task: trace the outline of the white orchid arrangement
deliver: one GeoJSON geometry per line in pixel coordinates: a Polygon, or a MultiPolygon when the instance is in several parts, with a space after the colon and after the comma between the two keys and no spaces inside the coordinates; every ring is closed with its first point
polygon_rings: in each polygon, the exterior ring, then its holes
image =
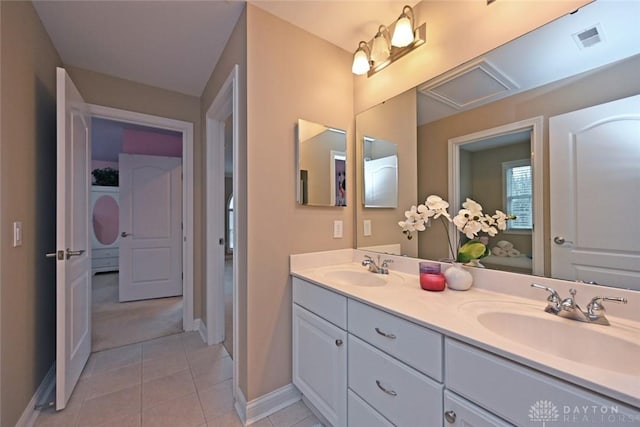
{"type": "Polygon", "coordinates": [[[467,262],[473,259],[482,258],[490,254],[486,244],[478,240],[478,235],[482,232],[492,237],[498,234],[498,232],[506,229],[508,220],[515,219],[514,215],[507,214],[497,209],[494,215],[485,214],[481,205],[468,197],[453,220],[448,212],[449,203],[436,195],[429,195],[424,204],[411,207],[405,214],[406,219],[398,223],[408,239],[412,239],[414,232],[424,231],[427,225],[431,219],[441,219],[446,231],[451,253],[457,253],[457,260],[461,262],[467,262]],[[454,224],[458,230],[470,240],[454,251],[450,237],[448,224],[445,220],[454,224]]]}

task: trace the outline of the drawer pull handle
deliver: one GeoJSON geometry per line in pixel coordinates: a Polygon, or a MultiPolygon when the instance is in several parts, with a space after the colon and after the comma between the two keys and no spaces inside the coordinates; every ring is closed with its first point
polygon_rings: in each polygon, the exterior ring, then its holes
{"type": "Polygon", "coordinates": [[[456,419],[456,413],[452,410],[448,410],[450,411],[446,411],[444,415],[445,415],[445,419],[447,422],[452,424],[455,423],[456,419]]]}
{"type": "Polygon", "coordinates": [[[390,339],[396,339],[396,337],[394,334],[386,333],[382,331],[378,328],[376,326],[375,330],[378,334],[390,339]]]}
{"type": "Polygon", "coordinates": [[[343,340],[339,339],[338,338],[335,342],[336,346],[338,346],[338,347],[342,346],[343,342],[343,340]]]}
{"type": "Polygon", "coordinates": [[[388,394],[392,396],[397,396],[397,392],[396,392],[393,390],[387,389],[380,384],[382,383],[378,380],[376,380],[376,383],[379,389],[388,394]]]}

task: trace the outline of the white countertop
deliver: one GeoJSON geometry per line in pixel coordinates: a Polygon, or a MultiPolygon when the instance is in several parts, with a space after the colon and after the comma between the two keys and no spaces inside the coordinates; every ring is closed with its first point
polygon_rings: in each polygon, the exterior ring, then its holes
{"type": "MultiPolygon", "coordinates": [[[[549,321],[570,322],[577,328],[597,328],[596,333],[609,335],[635,343],[640,343],[640,323],[637,318],[619,317],[614,316],[613,304],[606,304],[611,311],[606,315],[612,326],[595,325],[557,317],[543,311],[546,305],[546,292],[528,288],[532,280],[553,287],[564,297],[564,285],[557,280],[495,271],[474,271],[474,287],[464,292],[446,289],[442,292],[428,292],[420,288],[418,275],[409,273],[417,270],[417,260],[403,257],[383,256],[394,260],[386,286],[361,286],[341,281],[328,280],[325,272],[333,270],[357,270],[366,271],[357,260],[361,260],[365,252],[350,249],[344,250],[291,256],[291,274],[353,299],[358,300],[439,332],[543,372],[598,392],[636,408],[640,407],[640,354],[611,355],[604,346],[600,350],[597,343],[591,343],[591,347],[602,352],[603,362],[598,366],[584,364],[552,354],[548,347],[539,348],[522,344],[502,336],[481,325],[477,319],[478,310],[508,307],[509,312],[518,313],[520,307],[527,316],[540,317],[542,327],[548,327],[549,321]],[[619,366],[620,358],[631,361],[623,373],[607,368],[611,358],[611,366],[619,366]],[[509,293],[504,292],[504,287],[509,287],[509,293]]],[[[590,298],[596,293],[602,293],[602,288],[594,289],[588,285],[565,282],[579,290],[576,298],[590,298]]],[[[611,289],[606,295],[621,295],[631,299],[627,305],[640,302],[639,292],[611,289]]],[[[583,343],[568,336],[562,345],[584,347],[583,343]]],[[[623,314],[640,312],[640,306],[636,305],[633,311],[623,310],[623,314]]]]}

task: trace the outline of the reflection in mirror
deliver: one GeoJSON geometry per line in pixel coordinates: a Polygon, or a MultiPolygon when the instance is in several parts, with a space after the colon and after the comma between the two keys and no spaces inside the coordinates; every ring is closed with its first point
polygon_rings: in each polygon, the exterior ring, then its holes
{"type": "Polygon", "coordinates": [[[346,206],[346,131],[299,119],[297,127],[297,200],[298,204],[313,206],[346,206]]]}
{"type": "MultiPolygon", "coordinates": [[[[532,266],[535,274],[574,280],[594,280],[602,284],[632,288],[640,283],[635,272],[632,287],[626,281],[590,279],[590,274],[599,267],[589,267],[578,273],[575,268],[569,275],[554,273],[553,264],[559,261],[551,250],[562,249],[552,238],[557,235],[565,238],[565,248],[576,242],[568,236],[550,232],[553,223],[549,184],[557,172],[550,168],[549,151],[559,143],[549,137],[550,118],[640,94],[640,81],[637,77],[640,66],[640,28],[635,22],[640,10],[640,3],[635,1],[606,1],[598,0],[533,32],[493,50],[419,87],[438,92],[452,101],[445,103],[419,90],[417,97],[418,120],[417,127],[417,194],[409,204],[400,200],[398,211],[407,209],[413,204],[423,203],[427,195],[436,194],[445,199],[450,198],[448,151],[450,140],[542,116],[541,149],[531,159],[541,163],[541,173],[533,172],[533,232],[544,227],[539,246],[541,255],[537,257],[536,242],[532,241],[532,266]],[[490,97],[477,83],[487,82],[486,76],[493,78],[489,88],[507,87],[490,97]],[[533,264],[542,260],[543,269],[536,271],[533,264]],[[499,71],[504,78],[494,79],[492,71],[499,71]],[[595,38],[585,40],[587,34],[595,34],[595,38]],[[466,77],[458,81],[455,77],[462,75],[466,77]],[[467,70],[475,71],[471,74],[461,72],[467,70]],[[453,95],[465,95],[453,100],[453,95]],[[543,203],[535,203],[537,196],[543,203]]],[[[446,258],[449,254],[446,235],[442,227],[431,227],[418,234],[417,256],[426,259],[446,258]]],[[[610,224],[603,221],[590,223],[591,230],[606,239],[606,248],[618,251],[618,259],[628,258],[628,244],[639,250],[637,241],[620,246],[608,231],[610,224]]],[[[377,244],[399,244],[406,240],[396,223],[404,218],[401,212],[389,226],[395,230],[395,236],[377,244]]],[[[565,208],[564,213],[571,230],[578,226],[582,216],[572,214],[565,208]]],[[[607,139],[607,153],[618,153],[616,140],[607,139]]],[[[501,234],[502,238],[518,246],[516,234],[501,234]]],[[[369,246],[367,240],[358,232],[357,247],[369,246]]],[[[400,191],[409,183],[401,176],[398,183],[400,191]]],[[[586,181],[578,176],[575,182],[579,187],[586,181]]],[[[357,219],[359,223],[365,218],[359,210],[357,219]]],[[[521,252],[529,252],[528,244],[523,244],[521,252]]],[[[501,164],[495,173],[503,174],[501,164]]],[[[403,254],[414,256],[403,248],[403,254]]],[[[356,131],[360,132],[357,116],[356,131]]],[[[635,116],[640,110],[636,104],[635,116]]],[[[487,267],[496,267],[487,261],[487,267]]],[[[495,209],[488,204],[486,210],[495,209]]],[[[457,211],[460,206],[451,206],[457,211]]]]}
{"type": "Polygon", "coordinates": [[[398,176],[398,165],[397,144],[373,137],[365,136],[363,139],[363,150],[364,156],[363,160],[364,180],[364,207],[389,208],[396,208],[398,205],[398,190],[397,186],[398,176]]]}

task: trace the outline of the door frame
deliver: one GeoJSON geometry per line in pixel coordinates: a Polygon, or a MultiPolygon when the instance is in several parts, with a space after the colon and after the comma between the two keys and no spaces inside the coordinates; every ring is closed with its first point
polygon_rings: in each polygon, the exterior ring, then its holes
{"type": "MultiPolygon", "coordinates": [[[[219,248],[219,235],[226,236],[224,228],[224,218],[227,206],[223,191],[220,195],[215,180],[218,176],[224,176],[224,161],[220,161],[220,154],[224,159],[224,122],[232,114],[233,173],[232,182],[234,195],[233,200],[234,253],[233,258],[233,313],[232,317],[233,349],[233,394],[235,399],[238,395],[239,366],[237,362],[238,356],[238,274],[239,270],[238,259],[238,199],[237,194],[239,187],[239,127],[239,68],[236,63],[208,108],[205,115],[206,125],[206,163],[207,167],[206,180],[206,250],[207,258],[219,248]]],[[[224,338],[224,276],[215,271],[216,262],[206,262],[206,295],[207,341],[209,345],[222,342],[224,338]]],[[[224,265],[224,259],[220,259],[218,264],[224,265]]],[[[226,251],[222,246],[223,258],[226,251]]]]}
{"type": "Polygon", "coordinates": [[[182,133],[182,169],[183,173],[182,188],[182,211],[183,225],[182,264],[183,278],[182,282],[183,296],[183,330],[188,331],[197,330],[194,319],[194,291],[193,276],[194,268],[193,264],[194,252],[194,196],[193,189],[194,183],[193,124],[189,122],[141,113],[93,104],[88,104],[90,115],[94,117],[174,131],[182,133]]]}
{"type": "MultiPolygon", "coordinates": [[[[460,149],[463,145],[481,140],[527,130],[531,131],[530,141],[531,149],[531,164],[533,176],[533,204],[534,208],[533,217],[534,228],[532,232],[532,275],[544,275],[545,262],[544,249],[544,200],[543,147],[543,127],[544,119],[542,115],[532,118],[453,138],[448,140],[449,158],[449,173],[448,177],[449,201],[453,203],[460,198],[460,182],[458,178],[460,171],[460,149]]],[[[454,248],[460,235],[451,223],[453,231],[449,234],[454,237],[454,248]]],[[[454,259],[455,254],[451,254],[454,259]]]]}

